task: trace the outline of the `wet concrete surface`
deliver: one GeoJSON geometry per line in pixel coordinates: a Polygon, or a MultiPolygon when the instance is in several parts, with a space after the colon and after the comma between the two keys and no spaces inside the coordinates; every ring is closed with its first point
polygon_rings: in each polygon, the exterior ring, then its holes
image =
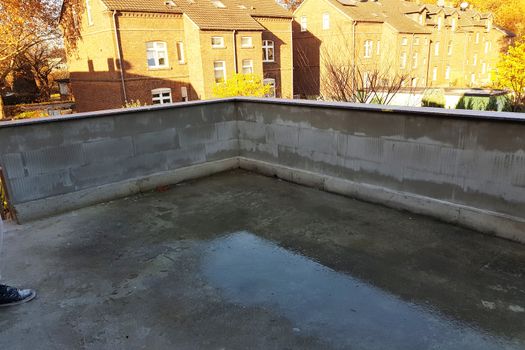
{"type": "Polygon", "coordinates": [[[22,226],[10,226],[6,235],[3,272],[4,282],[38,288],[39,299],[23,306],[0,310],[0,348],[19,349],[454,349],[525,349],[525,249],[522,245],[491,237],[430,219],[240,171],[235,171],[175,186],[167,191],[144,194],[91,207],[22,226]]]}

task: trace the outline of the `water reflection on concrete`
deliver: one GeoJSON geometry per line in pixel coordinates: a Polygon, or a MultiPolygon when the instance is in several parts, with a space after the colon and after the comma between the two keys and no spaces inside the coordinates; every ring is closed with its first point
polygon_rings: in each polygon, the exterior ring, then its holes
{"type": "Polygon", "coordinates": [[[314,336],[337,348],[374,349],[522,349],[525,344],[519,344],[471,327],[459,321],[449,319],[427,306],[421,306],[406,302],[388,293],[345,274],[339,273],[309,259],[289,251],[247,232],[239,232],[210,242],[203,260],[202,270],[209,283],[220,290],[227,301],[242,305],[268,308],[291,321],[296,332],[310,336],[314,336]]]}

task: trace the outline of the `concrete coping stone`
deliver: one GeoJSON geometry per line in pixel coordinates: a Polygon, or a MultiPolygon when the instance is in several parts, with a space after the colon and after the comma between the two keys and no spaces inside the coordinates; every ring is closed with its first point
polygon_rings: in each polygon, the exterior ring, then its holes
{"type": "Polygon", "coordinates": [[[423,107],[390,106],[382,105],[341,102],[333,102],[290,99],[262,98],[240,97],[231,98],[204,100],[174,103],[167,105],[159,105],[122,109],[116,109],[92,112],[80,113],[62,116],[34,119],[0,122],[0,129],[5,128],[44,123],[50,123],[83,119],[145,112],[152,111],[175,109],[196,106],[201,106],[213,104],[233,102],[241,102],[291,106],[320,108],[341,109],[352,111],[361,111],[403,114],[412,114],[416,116],[434,116],[439,117],[472,120],[484,120],[510,122],[521,122],[525,123],[525,116],[520,113],[465,110],[456,110],[439,108],[423,107]]]}

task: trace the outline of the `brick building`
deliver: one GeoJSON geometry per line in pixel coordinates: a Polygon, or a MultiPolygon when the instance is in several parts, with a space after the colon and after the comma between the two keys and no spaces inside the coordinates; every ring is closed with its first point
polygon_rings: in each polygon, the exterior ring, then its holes
{"type": "Polygon", "coordinates": [[[453,8],[440,1],[438,5],[419,4],[415,1],[393,0],[305,0],[294,14],[294,39],[295,93],[304,96],[322,95],[330,76],[327,72],[327,67],[334,62],[355,66],[366,77],[369,71],[386,69],[392,73],[406,76],[406,87],[477,87],[491,84],[491,70],[496,67],[501,50],[509,44],[513,35],[493,24],[493,15],[480,13],[470,8],[453,8]]]}
{"type": "Polygon", "coordinates": [[[292,43],[291,14],[271,0],[85,0],[82,9],[77,9],[66,0],[62,12],[62,22],[70,18],[82,36],[75,50],[68,49],[68,62],[71,73],[72,91],[76,99],[78,112],[121,107],[127,100],[150,104],[212,98],[213,85],[237,73],[254,73],[262,76],[265,83],[273,85],[276,97],[291,98],[293,94],[292,43]],[[82,11],[80,24],[71,16],[75,11],[82,11]]]}

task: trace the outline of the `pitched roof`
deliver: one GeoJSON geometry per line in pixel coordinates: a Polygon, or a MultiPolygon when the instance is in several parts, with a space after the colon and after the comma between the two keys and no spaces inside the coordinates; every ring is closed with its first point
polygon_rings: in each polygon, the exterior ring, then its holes
{"type": "Polygon", "coordinates": [[[252,17],[267,17],[292,18],[292,14],[272,0],[220,0],[223,6],[216,6],[212,0],[173,0],[174,6],[167,6],[165,0],[102,0],[110,10],[141,12],[182,13],[186,14],[200,29],[209,30],[261,30],[264,28],[252,17]]]}
{"type": "Polygon", "coordinates": [[[416,9],[421,9],[421,6],[416,4],[397,0],[368,1],[364,2],[344,0],[327,0],[351,18],[358,21],[374,22],[379,23],[387,23],[396,30],[401,33],[430,33],[430,30],[422,26],[405,15],[406,11],[411,11],[416,9]]]}
{"type": "Polygon", "coordinates": [[[182,13],[181,9],[177,7],[170,7],[165,5],[165,0],[101,0],[106,6],[109,10],[126,11],[149,12],[176,13],[182,13]]]}

